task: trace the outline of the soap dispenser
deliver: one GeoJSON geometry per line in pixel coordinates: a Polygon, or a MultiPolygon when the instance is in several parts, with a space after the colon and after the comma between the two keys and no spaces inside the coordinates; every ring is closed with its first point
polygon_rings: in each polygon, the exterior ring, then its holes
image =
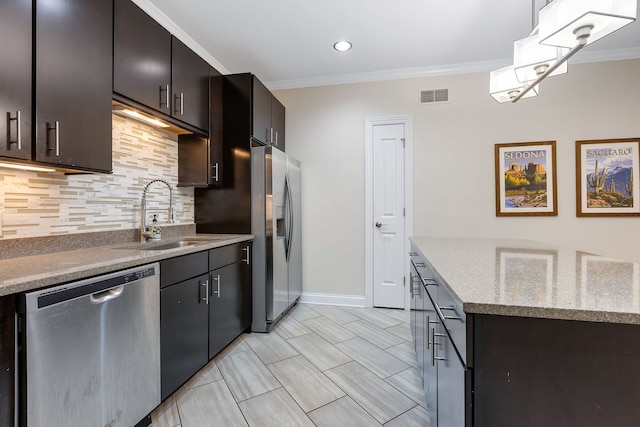
{"type": "Polygon", "coordinates": [[[160,240],[161,238],[161,228],[159,224],[158,223],[157,215],[155,213],[153,216],[152,223],[151,232],[151,236],[150,238],[154,240],[160,240]]]}

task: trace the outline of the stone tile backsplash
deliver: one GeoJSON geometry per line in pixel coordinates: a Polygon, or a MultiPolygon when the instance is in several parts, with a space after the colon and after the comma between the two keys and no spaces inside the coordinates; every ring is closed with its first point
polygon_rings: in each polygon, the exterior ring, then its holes
{"type": "MultiPolygon", "coordinates": [[[[174,219],[176,224],[194,224],[193,187],[177,187],[178,177],[178,135],[136,121],[113,115],[113,174],[90,174],[68,175],[56,172],[47,173],[13,170],[0,168],[0,239],[5,239],[139,228],[141,198],[144,187],[153,179],[161,178],[169,182],[173,188],[174,219]]],[[[148,222],[153,214],[157,214],[160,224],[166,223],[170,191],[163,184],[155,183],[149,189],[147,196],[148,222]]]]}

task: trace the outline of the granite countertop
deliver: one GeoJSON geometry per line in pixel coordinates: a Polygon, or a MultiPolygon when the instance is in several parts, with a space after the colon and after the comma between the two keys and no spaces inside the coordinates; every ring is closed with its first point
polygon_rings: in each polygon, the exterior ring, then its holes
{"type": "Polygon", "coordinates": [[[81,279],[137,266],[156,262],[165,259],[215,248],[253,239],[253,235],[198,234],[169,239],[163,239],[159,242],[147,243],[123,243],[86,249],[59,252],[0,260],[0,296],[23,292],[62,283],[81,279]],[[192,244],[187,246],[160,250],[149,250],[149,248],[185,240],[197,240],[196,244],[192,244]]]}
{"type": "Polygon", "coordinates": [[[437,272],[462,305],[464,312],[471,313],[615,323],[640,324],[640,264],[609,258],[575,250],[555,247],[527,240],[443,238],[411,237],[414,246],[437,272]]]}

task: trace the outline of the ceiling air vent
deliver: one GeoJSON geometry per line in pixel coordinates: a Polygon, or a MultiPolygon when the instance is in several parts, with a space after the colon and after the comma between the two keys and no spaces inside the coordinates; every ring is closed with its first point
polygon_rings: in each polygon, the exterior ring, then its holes
{"type": "Polygon", "coordinates": [[[448,89],[438,89],[436,90],[426,90],[420,92],[420,100],[421,104],[438,103],[443,103],[448,102],[448,89]]]}

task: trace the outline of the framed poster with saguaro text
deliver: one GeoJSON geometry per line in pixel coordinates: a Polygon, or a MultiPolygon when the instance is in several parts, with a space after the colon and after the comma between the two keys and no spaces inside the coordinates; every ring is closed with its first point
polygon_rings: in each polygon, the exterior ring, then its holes
{"type": "Polygon", "coordinates": [[[638,185],[640,177],[640,159],[639,155],[640,137],[631,139],[623,139],[576,141],[576,213],[577,217],[592,216],[635,216],[640,215],[640,189],[638,185]]]}

